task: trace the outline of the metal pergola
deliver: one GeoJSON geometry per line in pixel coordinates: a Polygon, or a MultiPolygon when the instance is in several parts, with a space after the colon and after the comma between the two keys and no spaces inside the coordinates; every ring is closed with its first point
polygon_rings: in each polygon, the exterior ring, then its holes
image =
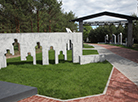
{"type": "Polygon", "coordinates": [[[126,20],[119,20],[117,21],[97,21],[87,22],[83,22],[83,25],[86,25],[87,24],[91,26],[97,26],[110,25],[112,24],[117,25],[125,25],[129,22],[126,20]]]}
{"type": "Polygon", "coordinates": [[[78,23],[79,21],[79,31],[82,32],[83,32],[83,21],[85,20],[94,18],[106,15],[107,16],[115,17],[119,18],[126,19],[128,23],[128,28],[127,41],[128,39],[127,43],[128,41],[127,45],[128,47],[132,47],[132,40],[133,26],[133,22],[131,21],[136,20],[138,20],[138,17],[129,16],[127,15],[121,14],[110,12],[104,11],[106,12],[103,12],[99,13],[86,16],[71,20],[73,22],[77,21],[78,23]]]}

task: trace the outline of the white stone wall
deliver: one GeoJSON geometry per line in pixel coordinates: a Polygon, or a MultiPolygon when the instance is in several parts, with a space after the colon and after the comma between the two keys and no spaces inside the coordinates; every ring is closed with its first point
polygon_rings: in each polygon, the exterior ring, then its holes
{"type": "Polygon", "coordinates": [[[10,52],[13,56],[14,54],[14,49],[13,44],[15,40],[16,39],[20,45],[20,48],[21,60],[27,60],[26,58],[28,55],[29,52],[33,58],[33,63],[34,65],[37,64],[36,61],[36,51],[35,46],[36,48],[38,41],[40,44],[41,47],[42,45],[42,64],[45,65],[49,65],[49,55],[48,50],[49,52],[51,45],[55,51],[55,64],[58,64],[59,62],[58,56],[60,53],[60,51],[62,51],[64,55],[64,59],[67,60],[67,46],[71,40],[72,49],[73,51],[72,55],[73,63],[80,63],[81,65],[84,64],[92,63],[101,62],[105,61],[105,56],[103,55],[82,55],[82,33],[64,33],[58,32],[60,33],[55,32],[57,33],[0,33],[0,69],[6,67],[7,67],[6,57],[5,55],[7,52],[7,50],[10,50],[10,52]]]}
{"type": "Polygon", "coordinates": [[[98,55],[84,55],[80,57],[80,63],[81,65],[85,64],[94,63],[101,62],[105,61],[105,56],[104,55],[100,55],[96,54],[98,55]]]}
{"type": "Polygon", "coordinates": [[[57,33],[1,33],[0,36],[0,47],[1,45],[0,52],[0,68],[7,67],[6,57],[5,54],[7,53],[7,49],[10,50],[10,54],[11,52],[14,56],[14,49],[12,44],[14,43],[14,39],[17,39],[19,44],[20,44],[20,48],[21,60],[26,60],[26,58],[28,55],[28,53],[31,53],[31,55],[33,58],[33,62],[34,66],[36,63],[36,54],[35,47],[37,44],[38,41],[42,47],[42,61],[43,65],[47,65],[49,64],[49,60],[48,51],[50,50],[50,46],[53,46],[53,48],[55,51],[55,64],[58,64],[58,56],[60,53],[60,51],[63,51],[64,57],[65,55],[65,60],[67,60],[67,58],[66,43],[67,45],[70,39],[73,45],[73,63],[79,63],[79,58],[82,54],[82,33],[64,33],[58,32],[60,33],[55,32],[57,33]]]}

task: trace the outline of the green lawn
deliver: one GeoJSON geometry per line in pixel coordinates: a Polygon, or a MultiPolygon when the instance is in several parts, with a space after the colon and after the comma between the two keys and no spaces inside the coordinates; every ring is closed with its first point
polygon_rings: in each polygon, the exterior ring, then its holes
{"type": "Polygon", "coordinates": [[[83,44],[83,48],[95,48],[92,46],[87,44],[83,44]]]}
{"type": "Polygon", "coordinates": [[[94,54],[98,54],[97,50],[83,50],[83,55],[89,55],[94,54]]]}
{"type": "Polygon", "coordinates": [[[42,61],[42,54],[40,53],[37,54],[37,65],[33,65],[32,58],[31,56],[27,57],[28,61],[20,61],[20,57],[15,58],[7,59],[8,65],[8,67],[0,69],[0,80],[24,85],[36,87],[38,88],[38,94],[45,95],[51,97],[62,99],[68,99],[80,97],[97,94],[102,93],[104,89],[109,76],[112,69],[112,65],[106,61],[102,63],[95,63],[83,65],[77,64],[72,63],[72,57],[71,59],[72,53],[72,51],[68,51],[68,60],[66,61],[63,60],[64,55],[59,55],[60,61],[60,63],[55,65],[54,62],[54,51],[50,50],[52,51],[49,51],[50,61],[50,65],[41,65],[42,61]]]}

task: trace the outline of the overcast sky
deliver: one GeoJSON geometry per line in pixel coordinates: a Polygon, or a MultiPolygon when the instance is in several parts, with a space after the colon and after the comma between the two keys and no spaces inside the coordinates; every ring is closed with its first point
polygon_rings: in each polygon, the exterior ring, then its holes
{"type": "MultiPolygon", "coordinates": [[[[63,8],[65,13],[66,12],[73,11],[77,17],[81,17],[97,13],[105,11],[113,12],[118,13],[129,15],[132,15],[133,13],[137,13],[137,0],[62,0],[63,5],[62,6],[62,10],[63,8]]],[[[87,20],[90,21],[98,21],[101,20],[99,21],[107,20],[105,21],[112,20],[120,20],[122,19],[118,19],[107,16],[101,16],[103,17],[99,17],[94,19],[87,20]]]]}

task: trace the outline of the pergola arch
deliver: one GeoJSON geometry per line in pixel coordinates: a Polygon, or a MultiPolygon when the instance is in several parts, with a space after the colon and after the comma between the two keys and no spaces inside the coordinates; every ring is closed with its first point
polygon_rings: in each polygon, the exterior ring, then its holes
{"type": "Polygon", "coordinates": [[[132,37],[133,29],[133,25],[132,21],[134,20],[138,20],[138,17],[129,16],[127,15],[121,14],[110,12],[104,11],[106,12],[103,12],[91,15],[86,16],[71,20],[73,22],[77,21],[78,23],[79,21],[79,31],[82,32],[83,32],[83,20],[91,19],[94,18],[106,15],[107,16],[115,17],[125,19],[128,21],[128,27],[127,40],[128,40],[127,43],[128,41],[127,45],[128,47],[132,47],[132,37]]]}

